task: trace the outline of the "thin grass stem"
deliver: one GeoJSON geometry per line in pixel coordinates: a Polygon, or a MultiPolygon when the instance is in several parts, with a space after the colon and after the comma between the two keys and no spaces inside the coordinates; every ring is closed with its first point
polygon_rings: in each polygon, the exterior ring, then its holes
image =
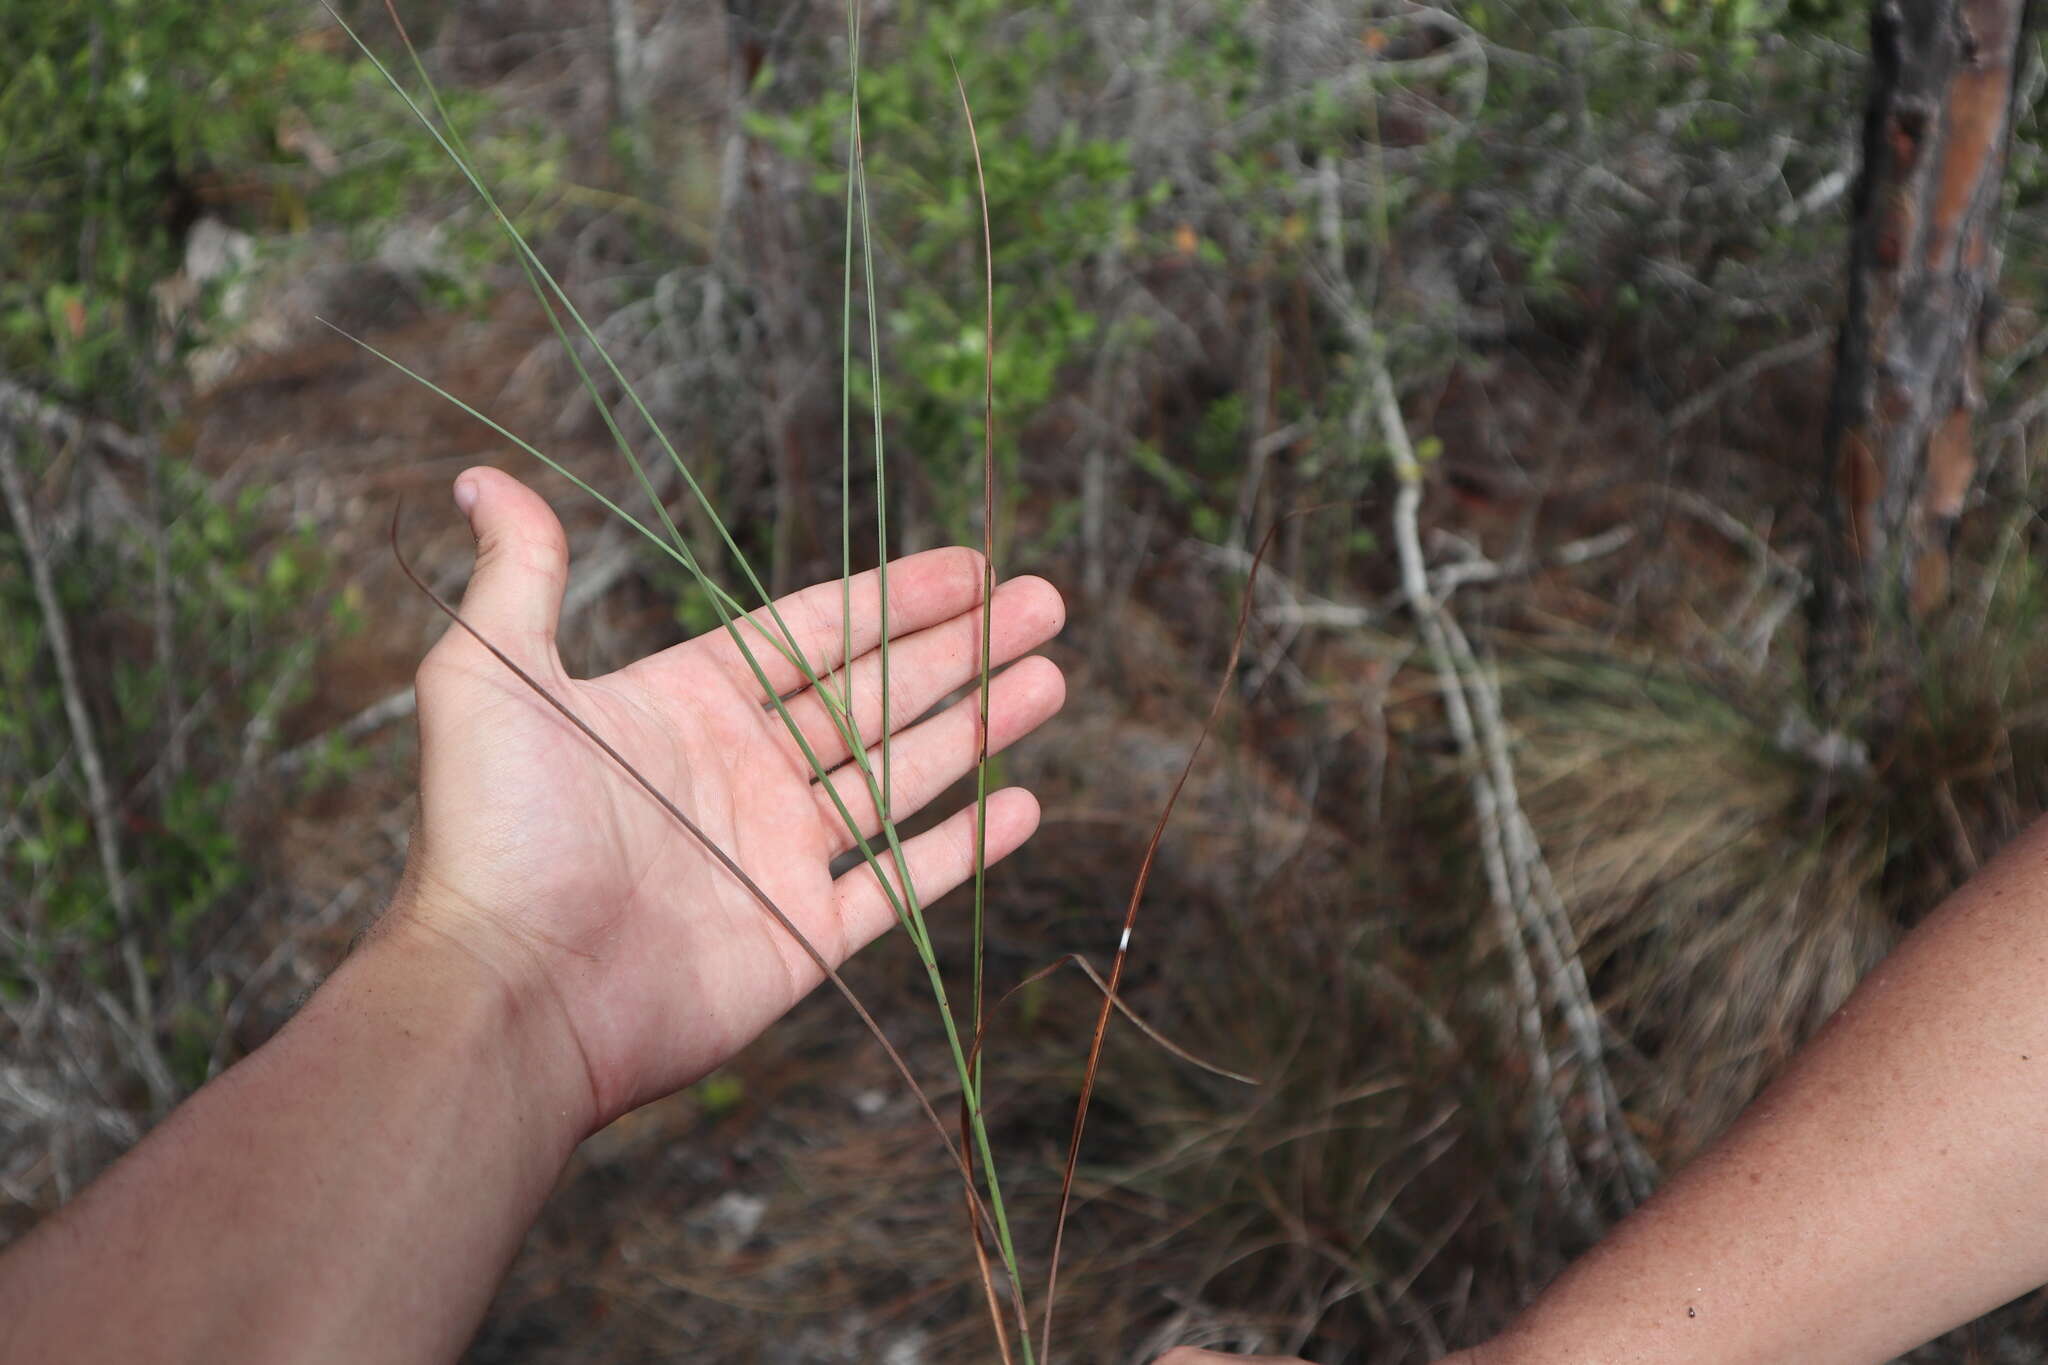
{"type": "MultiPolygon", "coordinates": [[[[842,360],[851,361],[851,228],[856,215],[861,230],[876,465],[881,729],[879,783],[853,714],[852,659],[846,661],[842,697],[813,668],[775,602],[706,492],[577,306],[484,183],[390,0],[386,5],[445,132],[331,6],[329,13],[462,174],[504,233],[559,342],[656,512],[668,541],[531,444],[396,360],[359,341],[360,345],[563,475],[682,564],[705,595],[773,708],[826,792],[926,969],[963,1091],[988,1190],[987,1207],[1020,1318],[1024,1322],[1021,1279],[981,1107],[977,1070],[968,1062],[892,813],[893,770],[889,671],[887,489],[872,238],[859,105],[859,20],[857,3],[848,3],[853,66],[846,294],[842,360]],[[592,349],[628,404],[650,431],[762,605],[751,612],[708,576],[666,508],[583,359],[576,337],[592,349]],[[750,625],[796,668],[820,699],[880,815],[881,831],[899,877],[893,884],[808,740],[767,677],[741,625],[750,625]]],[[[985,862],[988,619],[994,593],[986,559],[983,586],[984,646],[983,749],[977,864],[985,862]]],[[[851,584],[850,480],[851,426],[849,389],[842,415],[842,571],[851,584]]],[[[980,907],[977,901],[976,1008],[980,998],[980,907]]],[[[850,637],[850,585],[842,595],[842,624],[850,637]]],[[[1028,1328],[1019,1334],[1026,1365],[1033,1365],[1028,1328]]],[[[962,1171],[974,1199],[972,1166],[962,1158],[962,1171]]]]}
{"type": "MultiPolygon", "coordinates": [[[[984,602],[993,600],[995,578],[995,333],[992,230],[984,168],[972,106],[956,63],[952,69],[973,153],[984,246],[984,372],[983,487],[984,602]]],[[[992,612],[983,610],[978,687],[979,722],[976,767],[976,823],[973,877],[973,1014],[977,1044],[985,1026],[984,981],[990,722],[992,687],[992,612]]],[[[981,1102],[981,1072],[977,1057],[972,1071],[974,1102],[981,1102]]]]}
{"type": "Polygon", "coordinates": [[[1250,619],[1256,578],[1279,529],[1293,518],[1323,509],[1315,507],[1297,510],[1279,518],[1267,529],[1250,563],[1231,648],[1200,731],[1154,825],[1131,892],[1088,1055],[1074,1117],[1063,1174],[1043,1308],[1042,1353],[1049,1364],[1060,1258],[1087,1114],[1097,1078],[1105,1038],[1128,957],[1135,922],[1168,822],[1221,711],[1240,659],[1250,619]]]}
{"type": "MultiPolygon", "coordinates": [[[[480,631],[418,575],[404,555],[398,539],[402,502],[394,511],[390,534],[391,549],[403,573],[451,622],[470,636],[521,682],[596,747],[629,779],[641,788],[734,879],[791,938],[851,1006],[906,1083],[964,1177],[969,1202],[980,1207],[969,1164],[961,1148],[953,1142],[928,1095],[896,1047],[839,972],[756,881],[683,810],[606,739],[480,631]]],[[[981,1207],[980,1218],[988,1220],[988,1211],[981,1207]]]]}
{"type": "MultiPolygon", "coordinates": [[[[920,914],[915,913],[915,891],[894,825],[883,827],[905,896],[884,875],[869,844],[828,778],[828,773],[769,684],[752,651],[735,627],[735,616],[755,626],[795,666],[816,691],[881,810],[865,750],[851,716],[844,712],[795,643],[795,636],[698,482],[642,403],[634,389],[560,285],[537,256],[450,136],[444,135],[357,34],[330,7],[329,12],[468,180],[513,244],[529,282],[540,281],[535,290],[580,379],[607,420],[607,427],[623,454],[639,468],[625,437],[610,417],[607,403],[556,319],[554,300],[559,300],[674,463],[784,638],[777,641],[755,615],[738,613],[736,601],[706,575],[664,510],[663,521],[677,539],[675,555],[702,589],[803,754],[826,789],[861,853],[870,863],[898,921],[929,956],[929,941],[920,914]]],[[[430,92],[435,92],[401,23],[398,30],[430,92]]],[[[517,443],[563,474],[568,472],[525,441],[517,443]]],[[[516,437],[463,403],[457,405],[515,441],[516,437]]],[[[609,499],[601,499],[610,511],[623,515],[609,499]]],[[[444,397],[453,397],[437,386],[428,385],[444,397]]],[[[590,492],[588,484],[576,479],[577,484],[590,492]]],[[[401,366],[402,371],[415,378],[420,377],[401,366]]],[[[434,93],[436,108],[443,108],[434,93]]]]}

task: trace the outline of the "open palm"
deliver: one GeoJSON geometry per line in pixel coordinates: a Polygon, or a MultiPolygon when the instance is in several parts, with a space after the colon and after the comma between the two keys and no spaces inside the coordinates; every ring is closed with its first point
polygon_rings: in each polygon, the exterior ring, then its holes
{"type": "MultiPolygon", "coordinates": [[[[419,670],[423,810],[398,917],[452,938],[497,970],[544,982],[588,1068],[597,1123],[698,1078],[753,1038],[822,978],[806,951],[661,805],[464,630],[451,629],[419,670]]],[[[834,879],[831,861],[855,846],[844,820],[731,635],[719,629],[597,679],[571,680],[554,644],[568,555],[560,524],[539,497],[504,473],[478,468],[457,482],[479,542],[477,570],[463,602],[463,618],[593,728],[753,878],[825,960],[835,965],[891,925],[894,912],[874,872],[862,864],[834,879]]],[[[890,815],[903,821],[972,769],[979,741],[974,695],[926,718],[924,714],[979,674],[982,559],[968,549],[942,549],[898,560],[888,576],[890,815]]],[[[850,663],[857,734],[880,774],[882,613],[877,574],[854,578],[849,638],[841,583],[820,584],[776,604],[811,670],[842,696],[850,663]]],[[[742,626],[755,658],[867,839],[882,825],[868,783],[818,692],[760,630],[742,626]]],[[[1011,743],[1057,711],[1065,692],[1058,668],[1037,657],[1008,667],[992,688],[990,748],[1011,743]]],[[[1005,664],[1047,640],[1062,626],[1063,604],[1050,584],[1029,577],[1004,584],[994,599],[993,656],[1005,664]]],[[[913,885],[928,902],[972,873],[975,820],[971,805],[904,844],[913,885]]],[[[1018,788],[994,794],[988,810],[988,858],[1010,853],[1037,827],[1036,800],[1018,788]]]]}

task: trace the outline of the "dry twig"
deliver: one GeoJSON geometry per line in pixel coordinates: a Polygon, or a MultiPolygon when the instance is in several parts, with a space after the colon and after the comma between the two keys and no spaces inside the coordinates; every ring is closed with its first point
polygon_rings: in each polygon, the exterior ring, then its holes
{"type": "MultiPolygon", "coordinates": [[[[1406,428],[1371,307],[1347,275],[1334,176],[1323,177],[1320,225],[1325,255],[1316,280],[1321,294],[1349,334],[1365,369],[1367,388],[1360,401],[1379,427],[1399,485],[1392,513],[1403,595],[1417,622],[1470,784],[1488,889],[1514,988],[1517,1027],[1531,1072],[1539,1148],[1548,1178],[1575,1217],[1590,1229],[1600,1222],[1566,1130],[1545,1009],[1546,996],[1562,1020],[1588,1097],[1593,1154],[1617,1162],[1620,1203],[1632,1204],[1648,1193],[1656,1171],[1633,1137],[1607,1068],[1604,1039],[1566,910],[1557,896],[1534,830],[1520,807],[1497,686],[1479,663],[1441,595],[1424,556],[1419,518],[1424,470],[1406,428]]],[[[1597,536],[1579,551],[1586,557],[1620,545],[1597,536]]],[[[1364,430],[1361,411],[1353,430],[1364,430]]]]}
{"type": "Polygon", "coordinates": [[[132,1038],[139,1067],[158,1113],[166,1112],[174,1101],[176,1087],[154,1039],[154,1013],[149,985],[135,930],[134,910],[122,859],[116,810],[72,648],[69,626],[56,592],[52,572],[31,509],[27,484],[18,458],[12,425],[0,420],[0,494],[15,525],[58,676],[61,695],[86,791],[99,859],[122,940],[120,951],[130,990],[131,1020],[110,995],[102,1000],[115,1024],[132,1038]]]}

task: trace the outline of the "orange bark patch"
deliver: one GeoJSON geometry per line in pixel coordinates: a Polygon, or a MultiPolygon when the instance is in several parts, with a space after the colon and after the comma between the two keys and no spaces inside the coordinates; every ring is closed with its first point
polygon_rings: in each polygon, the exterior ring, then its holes
{"type": "Polygon", "coordinates": [[[1944,147],[1925,258],[1928,269],[1941,269],[1947,263],[1982,185],[1995,182],[2001,170],[2000,141],[2010,89],[2011,67],[2002,65],[1962,68],[1951,82],[1947,104],[1948,135],[1944,147]]]}
{"type": "Polygon", "coordinates": [[[1923,550],[1916,560],[1910,596],[1912,611],[1916,617],[1926,618],[1946,602],[1949,594],[1949,555],[1944,548],[1930,547],[1923,550]]]}
{"type": "Polygon", "coordinates": [[[1875,546],[1875,513],[1882,482],[1879,470],[1865,431],[1859,428],[1845,436],[1839,475],[1839,493],[1849,515],[1847,528],[1852,552],[1860,559],[1865,558],[1875,546]]]}
{"type": "Polygon", "coordinates": [[[1879,270],[1888,273],[1897,272],[1905,253],[1905,241],[1912,230],[1914,218],[1911,197],[1896,188],[1886,194],[1874,246],[1874,255],[1879,270]]]}
{"type": "Polygon", "coordinates": [[[1975,463],[1972,442],[1972,417],[1968,408],[1959,405],[1945,417],[1930,439],[1921,499],[1923,512],[1931,520],[1952,521],[1961,515],[1966,494],[1974,475],[1975,463]]]}

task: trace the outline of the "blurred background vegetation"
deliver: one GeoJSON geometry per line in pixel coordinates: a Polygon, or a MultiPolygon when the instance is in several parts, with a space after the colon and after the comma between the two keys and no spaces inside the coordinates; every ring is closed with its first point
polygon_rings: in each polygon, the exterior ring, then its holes
{"type": "MultiPolygon", "coordinates": [[[[1179,1044],[1265,1080],[1249,1092],[1115,1033],[1085,1153],[1063,1297],[1069,1360],[1138,1361],[1179,1342],[1395,1364],[1479,1339],[1727,1121],[1900,934],[2048,802],[2048,650],[2037,510],[2048,409],[2048,180],[2038,39],[2015,32],[2005,138],[1975,165],[1975,281],[1934,311],[1955,345],[1918,435],[1836,372],[1906,292],[1885,192],[1858,193],[1868,96],[1943,66],[1847,0],[1088,0],[893,0],[868,11],[861,94],[876,227],[882,397],[895,463],[892,551],[980,537],[981,223],[950,62],[974,99],[987,166],[996,270],[999,515],[1006,570],[1047,573],[1070,595],[1068,713],[1005,765],[1047,799],[1044,833],[993,880],[992,979],[1109,945],[1138,852],[1222,668],[1251,546],[1292,508],[1257,592],[1244,674],[1168,841],[1128,994],[1179,1044]]],[[[411,363],[613,494],[631,485],[478,205],[322,10],[293,0],[0,0],[0,1238],[56,1207],[186,1093],[270,1035],[383,904],[411,822],[410,671],[440,625],[395,574],[382,535],[401,494],[429,577],[459,585],[469,548],[442,490],[466,463],[500,459],[557,502],[577,550],[566,646],[579,667],[608,667],[710,623],[574,490],[338,336],[322,318],[411,363]]],[[[836,572],[846,50],[841,8],[792,0],[414,0],[401,7],[492,182],[780,588],[836,572]]],[[[707,1083],[617,1123],[581,1151],[472,1350],[477,1361],[981,1359],[983,1322],[953,1192],[914,1110],[833,1000],[815,1001],[707,1083]]],[[[1054,978],[1024,993],[993,1046],[991,1094],[1024,1246],[1043,1247],[1092,1007],[1084,983],[1054,978]]],[[[901,945],[881,945],[851,975],[936,1081],[943,1045],[901,945]]],[[[1928,1362],[2048,1360],[2040,1304],[2028,1299],[1915,1355],[1928,1362]]],[[[385,52],[398,50],[379,4],[338,5],[385,52]]],[[[936,934],[960,962],[965,919],[939,913],[936,934]]]]}

